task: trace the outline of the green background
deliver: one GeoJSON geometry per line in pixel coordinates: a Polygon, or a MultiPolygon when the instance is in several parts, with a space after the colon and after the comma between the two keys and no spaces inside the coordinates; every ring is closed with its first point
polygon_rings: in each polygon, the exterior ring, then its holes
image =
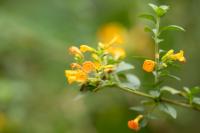
{"type": "MultiPolygon", "coordinates": [[[[96,33],[101,26],[107,23],[114,22],[120,23],[129,31],[135,30],[138,26],[146,24],[146,21],[141,21],[138,17],[139,14],[149,11],[148,3],[150,2],[170,5],[171,9],[163,20],[165,24],[177,24],[183,26],[187,31],[183,33],[179,32],[169,32],[163,35],[166,41],[161,44],[161,47],[166,50],[172,48],[176,50],[182,49],[186,52],[187,64],[181,65],[181,69],[174,69],[175,74],[181,77],[183,81],[179,82],[172,80],[168,80],[166,84],[179,88],[182,86],[192,87],[200,84],[200,75],[199,71],[200,63],[199,55],[200,43],[200,39],[199,35],[200,29],[200,19],[199,15],[200,5],[200,0],[159,0],[155,1],[151,0],[54,0],[0,0],[0,132],[5,133],[113,133],[129,133],[134,132],[127,128],[127,121],[135,117],[136,113],[128,109],[130,106],[139,105],[140,98],[123,92],[116,89],[107,89],[94,94],[88,93],[81,98],[77,98],[79,88],[75,85],[68,85],[63,70],[68,69],[72,58],[67,52],[67,48],[72,45],[78,46],[82,43],[95,46],[98,42],[96,33]]],[[[199,133],[199,127],[200,113],[191,110],[177,107],[178,117],[176,121],[163,113],[158,120],[152,120],[147,127],[139,131],[144,133],[186,133],[190,132],[195,133],[199,133]]],[[[131,56],[141,54],[128,51],[126,60],[137,66],[135,72],[144,83],[148,82],[152,77],[141,70],[142,60],[136,60],[131,56]]],[[[132,45],[138,46],[135,44],[129,44],[127,49],[131,49],[132,45]]],[[[152,51],[147,47],[145,51],[152,51]]]]}

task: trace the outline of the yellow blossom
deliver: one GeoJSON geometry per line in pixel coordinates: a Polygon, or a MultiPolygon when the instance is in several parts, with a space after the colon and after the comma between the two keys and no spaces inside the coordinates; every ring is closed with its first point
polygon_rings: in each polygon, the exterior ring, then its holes
{"type": "Polygon", "coordinates": [[[69,48],[69,51],[71,54],[81,58],[83,57],[83,55],[79,48],[74,46],[73,46],[69,48]]]}
{"type": "Polygon", "coordinates": [[[95,64],[93,62],[89,61],[85,61],[82,66],[82,70],[87,73],[89,73],[94,70],[95,70],[95,64]]]}
{"type": "Polygon", "coordinates": [[[180,52],[173,55],[172,57],[181,62],[186,62],[186,60],[184,56],[184,51],[182,50],[180,50],[180,52]]]}
{"type": "Polygon", "coordinates": [[[65,74],[68,80],[69,85],[70,84],[74,82],[77,82],[81,83],[85,82],[87,79],[87,74],[81,70],[65,70],[65,74]]]}
{"type": "Polygon", "coordinates": [[[163,63],[164,62],[168,59],[170,59],[174,60],[172,56],[173,54],[174,56],[174,50],[170,49],[172,50],[169,50],[162,58],[163,63]]]}
{"type": "Polygon", "coordinates": [[[151,60],[145,60],[143,64],[143,70],[145,70],[147,72],[152,72],[154,70],[155,66],[155,62],[151,60]]]}
{"type": "Polygon", "coordinates": [[[109,23],[111,24],[108,24],[104,26],[99,30],[98,35],[101,42],[106,43],[113,39],[114,38],[116,38],[115,43],[120,44],[124,43],[125,41],[124,37],[125,35],[125,31],[123,27],[118,24],[114,23],[109,23]]]}
{"type": "Polygon", "coordinates": [[[168,60],[171,60],[176,61],[177,60],[181,62],[185,62],[186,60],[184,56],[184,51],[182,50],[180,50],[180,52],[175,54],[174,51],[175,50],[170,49],[172,50],[170,50],[162,57],[162,61],[165,62],[168,60]]]}
{"type": "Polygon", "coordinates": [[[83,52],[93,52],[94,50],[94,49],[86,45],[81,45],[80,47],[80,51],[83,52]]]}
{"type": "Polygon", "coordinates": [[[143,115],[139,115],[133,120],[128,121],[128,127],[133,130],[138,131],[140,128],[139,122],[143,117],[143,115]]]}
{"type": "Polygon", "coordinates": [[[95,68],[97,70],[99,70],[101,66],[102,65],[98,62],[94,62],[95,68]]]}

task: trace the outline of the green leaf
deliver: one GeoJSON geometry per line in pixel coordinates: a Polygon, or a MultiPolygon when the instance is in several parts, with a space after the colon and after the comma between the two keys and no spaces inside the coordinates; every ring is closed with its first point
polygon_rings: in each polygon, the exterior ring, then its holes
{"type": "Polygon", "coordinates": [[[169,9],[169,6],[163,5],[161,6],[159,6],[156,12],[159,17],[161,17],[165,15],[169,9]]]}
{"type": "Polygon", "coordinates": [[[167,74],[167,76],[177,80],[180,81],[181,81],[181,78],[171,74],[167,74]]]}
{"type": "Polygon", "coordinates": [[[161,5],[163,6],[158,7],[166,11],[169,10],[169,6],[165,5],[161,5]]]}
{"type": "Polygon", "coordinates": [[[158,8],[158,6],[154,4],[150,3],[149,6],[156,12],[158,8]]]}
{"type": "Polygon", "coordinates": [[[181,94],[181,91],[180,91],[168,86],[165,86],[160,89],[162,92],[165,91],[166,91],[172,94],[172,95],[181,94]]]}
{"type": "Polygon", "coordinates": [[[139,78],[136,76],[132,74],[128,74],[124,75],[126,76],[128,82],[126,83],[122,83],[131,88],[133,87],[137,89],[139,88],[141,84],[139,78]]]}
{"type": "Polygon", "coordinates": [[[153,32],[151,28],[149,27],[145,27],[144,30],[146,32],[153,32]]]}
{"type": "Polygon", "coordinates": [[[176,109],[170,105],[162,103],[159,105],[159,109],[164,112],[168,114],[173,118],[176,119],[177,115],[176,109]]]}
{"type": "Polygon", "coordinates": [[[147,126],[148,122],[148,120],[149,119],[145,118],[141,120],[143,121],[140,122],[140,127],[144,127],[147,126]]]}
{"type": "Polygon", "coordinates": [[[160,92],[156,90],[153,90],[149,91],[149,94],[153,96],[158,97],[160,96],[160,92]]]}
{"type": "Polygon", "coordinates": [[[183,87],[183,89],[187,94],[191,94],[191,92],[189,88],[185,87],[183,87]]]}
{"type": "Polygon", "coordinates": [[[134,69],[134,66],[125,62],[121,62],[120,64],[119,62],[118,68],[117,66],[116,72],[120,72],[129,70],[134,69]]]}
{"type": "Polygon", "coordinates": [[[185,87],[183,87],[183,90],[187,93],[184,95],[187,99],[188,98],[190,104],[192,104],[193,100],[193,95],[190,90],[189,88],[185,87]]]}
{"type": "Polygon", "coordinates": [[[197,86],[190,89],[190,90],[193,95],[200,93],[200,87],[197,86]]]}
{"type": "Polygon", "coordinates": [[[161,33],[162,32],[170,30],[183,31],[185,31],[185,29],[179,26],[175,25],[168,25],[170,26],[166,26],[161,29],[161,33]]]}
{"type": "Polygon", "coordinates": [[[155,105],[155,102],[151,100],[152,101],[148,100],[142,100],[140,103],[144,105],[155,105]]]}
{"type": "Polygon", "coordinates": [[[130,107],[130,111],[131,110],[139,112],[144,112],[145,111],[144,107],[140,106],[133,106],[135,107],[130,107]]]}
{"type": "Polygon", "coordinates": [[[169,6],[165,5],[159,6],[159,7],[151,3],[149,5],[154,11],[158,17],[161,17],[165,15],[169,9],[169,6]]]}
{"type": "Polygon", "coordinates": [[[138,17],[140,17],[151,21],[155,23],[156,23],[156,20],[154,16],[150,14],[143,14],[138,17]]]}
{"type": "Polygon", "coordinates": [[[156,120],[154,119],[158,119],[158,117],[152,114],[148,114],[146,117],[149,119],[156,120]]]}
{"type": "Polygon", "coordinates": [[[193,98],[193,103],[200,105],[200,98],[196,97],[193,98]]]}

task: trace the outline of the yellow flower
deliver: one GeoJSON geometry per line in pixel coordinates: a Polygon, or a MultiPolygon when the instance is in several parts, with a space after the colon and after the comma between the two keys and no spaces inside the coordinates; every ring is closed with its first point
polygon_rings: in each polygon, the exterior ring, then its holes
{"type": "Polygon", "coordinates": [[[82,70],[87,73],[89,73],[94,70],[95,70],[95,64],[93,62],[89,61],[85,61],[82,66],[82,70]]]}
{"type": "Polygon", "coordinates": [[[174,60],[172,56],[173,54],[174,56],[174,50],[170,49],[172,50],[169,50],[162,58],[163,63],[164,62],[168,59],[173,59],[174,60]]]}
{"type": "Polygon", "coordinates": [[[116,59],[124,58],[126,55],[125,50],[122,48],[115,47],[111,47],[106,50],[106,51],[111,54],[114,58],[114,59],[118,60],[116,59]]]}
{"type": "Polygon", "coordinates": [[[145,60],[143,64],[143,70],[145,70],[147,72],[152,72],[154,70],[155,66],[155,62],[151,60],[145,60]]]}
{"type": "Polygon", "coordinates": [[[87,75],[87,73],[83,72],[85,71],[79,70],[77,72],[77,77],[76,78],[77,82],[82,83],[86,82],[88,78],[87,75]]]}
{"type": "Polygon", "coordinates": [[[86,45],[81,45],[80,47],[80,51],[83,52],[91,52],[96,51],[94,49],[86,45]]]}
{"type": "Polygon", "coordinates": [[[172,60],[175,61],[177,60],[181,62],[185,62],[186,60],[184,56],[184,51],[182,50],[180,50],[180,52],[175,54],[174,51],[175,50],[170,50],[162,57],[162,61],[165,62],[168,60],[172,60]]]}
{"type": "Polygon", "coordinates": [[[101,59],[100,58],[97,54],[93,54],[91,55],[94,60],[98,62],[100,62],[101,59]]]}
{"type": "Polygon", "coordinates": [[[101,42],[106,43],[113,39],[114,38],[116,38],[115,43],[120,44],[124,43],[125,41],[124,37],[125,35],[125,29],[121,26],[118,24],[114,23],[110,23],[110,24],[105,25],[99,30],[98,35],[101,42]]]}
{"type": "Polygon", "coordinates": [[[186,60],[184,56],[184,51],[182,50],[180,50],[180,52],[173,55],[172,57],[176,59],[174,60],[177,60],[181,62],[186,62],[186,60]]]}
{"type": "Polygon", "coordinates": [[[140,128],[139,122],[143,117],[143,115],[139,115],[133,120],[128,121],[128,127],[133,130],[138,131],[140,128]]]}
{"type": "Polygon", "coordinates": [[[98,62],[94,62],[95,68],[97,70],[99,70],[101,66],[102,65],[98,62]]]}
{"type": "Polygon", "coordinates": [[[74,82],[84,83],[87,79],[87,74],[81,70],[65,70],[65,74],[68,80],[69,85],[70,84],[74,82]]]}
{"type": "Polygon", "coordinates": [[[69,51],[71,54],[81,58],[83,57],[83,55],[79,48],[74,46],[73,46],[69,48],[69,51]]]}

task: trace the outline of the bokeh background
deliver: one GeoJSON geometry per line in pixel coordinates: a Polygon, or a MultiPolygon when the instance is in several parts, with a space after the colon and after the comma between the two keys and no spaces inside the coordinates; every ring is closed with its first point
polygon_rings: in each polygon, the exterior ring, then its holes
{"type": "MultiPolygon", "coordinates": [[[[98,0],[0,0],[0,133],[113,133],[129,133],[134,132],[127,128],[127,121],[135,117],[136,113],[129,110],[129,106],[138,105],[140,98],[120,91],[115,89],[107,89],[94,94],[88,93],[84,96],[79,95],[79,88],[75,85],[68,85],[63,71],[68,68],[72,58],[67,52],[67,48],[72,45],[79,45],[83,43],[94,47],[98,41],[98,34],[102,27],[106,25],[118,25],[125,33],[128,41],[125,45],[127,52],[126,60],[135,65],[137,69],[132,72],[137,74],[143,84],[144,84],[152,79],[151,75],[145,74],[141,69],[142,60],[133,58],[137,55],[152,58],[153,44],[149,34],[143,32],[144,24],[148,24],[146,20],[141,20],[137,17],[142,13],[151,11],[147,4],[151,2],[171,5],[171,9],[164,19],[162,24],[177,24],[182,26],[188,31],[184,33],[176,32],[169,32],[164,34],[165,42],[162,43],[161,48],[167,50],[171,48],[177,50],[182,49],[186,52],[187,63],[182,65],[181,69],[172,70],[183,79],[179,82],[172,80],[168,80],[166,84],[179,88],[186,86],[190,87],[200,85],[200,74],[199,70],[200,64],[199,54],[200,46],[200,19],[199,15],[200,9],[200,0],[98,0]]],[[[142,133],[186,133],[190,132],[195,133],[199,133],[200,113],[190,110],[178,107],[178,118],[175,120],[163,114],[159,120],[152,120],[147,127],[139,131],[142,133]]]]}

